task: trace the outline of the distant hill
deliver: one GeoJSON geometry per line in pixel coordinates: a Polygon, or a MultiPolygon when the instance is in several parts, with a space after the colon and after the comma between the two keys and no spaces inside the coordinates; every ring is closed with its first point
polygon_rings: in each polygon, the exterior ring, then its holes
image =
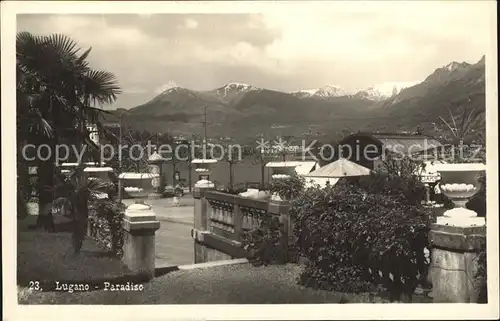
{"type": "Polygon", "coordinates": [[[350,94],[335,86],[327,86],[321,89],[300,91],[289,93],[275,91],[244,84],[233,83],[208,91],[198,91],[177,87],[168,89],[148,102],[129,110],[117,110],[106,116],[106,121],[117,121],[119,113],[123,113],[123,121],[126,125],[136,129],[181,134],[188,137],[192,134],[202,135],[205,106],[207,111],[207,127],[208,135],[213,137],[228,136],[239,139],[251,139],[260,134],[270,137],[281,135],[300,136],[307,132],[332,136],[347,131],[368,130],[395,131],[411,131],[419,127],[432,134],[433,130],[432,123],[437,121],[439,116],[449,117],[449,109],[454,110],[461,104],[471,104],[476,108],[485,109],[485,67],[483,58],[475,64],[453,62],[436,70],[420,83],[403,89],[394,87],[392,94],[384,94],[373,88],[350,94]]]}

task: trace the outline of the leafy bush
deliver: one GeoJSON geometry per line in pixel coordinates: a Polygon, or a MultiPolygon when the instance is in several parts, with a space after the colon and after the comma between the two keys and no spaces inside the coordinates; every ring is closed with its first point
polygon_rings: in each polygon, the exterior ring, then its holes
{"type": "Polygon", "coordinates": [[[425,196],[426,192],[425,186],[422,182],[418,174],[424,167],[424,162],[416,161],[408,157],[398,157],[392,154],[388,154],[382,163],[379,171],[371,174],[370,176],[364,176],[350,179],[357,181],[359,186],[364,189],[369,193],[391,195],[399,198],[401,202],[409,204],[420,205],[425,196]]]}
{"type": "Polygon", "coordinates": [[[467,208],[472,210],[476,212],[477,213],[479,217],[485,217],[486,219],[486,209],[487,205],[486,200],[486,175],[484,172],[479,178],[480,185],[480,189],[478,193],[472,197],[466,205],[467,208]]]}
{"type": "MultiPolygon", "coordinates": [[[[282,242],[282,225],[279,221],[279,217],[274,215],[267,214],[259,216],[260,222],[259,226],[244,234],[242,242],[244,248],[249,254],[249,258],[256,264],[262,264],[283,263],[288,254],[286,248],[282,242]]],[[[291,175],[290,177],[279,179],[274,179],[270,184],[270,191],[279,195],[286,200],[292,199],[299,196],[304,191],[305,179],[297,175],[291,175]]]]}
{"type": "Polygon", "coordinates": [[[301,194],[304,190],[305,184],[305,179],[298,175],[291,175],[286,178],[277,179],[273,179],[270,184],[270,192],[278,194],[281,197],[286,200],[289,200],[294,198],[301,194]]]}
{"type": "Polygon", "coordinates": [[[91,236],[97,240],[97,242],[107,250],[112,252],[116,256],[121,257],[123,254],[124,232],[122,226],[122,222],[125,209],[125,205],[123,203],[119,203],[106,199],[100,199],[98,200],[93,200],[89,208],[89,222],[92,235],[91,236]]]}
{"type": "Polygon", "coordinates": [[[245,233],[244,232],[242,243],[244,248],[248,253],[248,258],[256,265],[264,264],[265,265],[276,263],[283,263],[284,252],[281,242],[281,235],[279,217],[269,214],[265,214],[260,216],[261,221],[259,226],[245,233]]]}
{"type": "MultiPolygon", "coordinates": [[[[412,293],[416,285],[426,275],[428,266],[424,254],[424,248],[429,247],[427,235],[429,230],[431,216],[429,211],[401,197],[398,192],[384,193],[371,193],[347,180],[337,182],[334,187],[325,189],[311,188],[292,202],[290,214],[295,218],[294,233],[297,238],[296,245],[300,254],[309,260],[301,279],[302,284],[333,290],[347,292],[359,292],[366,291],[374,284],[383,284],[391,294],[393,298],[397,298],[402,294],[412,293]]],[[[388,191],[387,187],[380,191],[388,191]]]]}
{"type": "Polygon", "coordinates": [[[476,280],[480,283],[478,297],[478,303],[488,303],[487,282],[487,257],[486,246],[485,241],[478,255],[478,269],[476,275],[476,280]]]}

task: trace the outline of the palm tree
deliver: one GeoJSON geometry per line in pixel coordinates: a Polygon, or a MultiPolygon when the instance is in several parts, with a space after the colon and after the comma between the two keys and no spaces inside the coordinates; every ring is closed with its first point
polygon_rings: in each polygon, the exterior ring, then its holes
{"type": "MultiPolygon", "coordinates": [[[[70,178],[61,180],[55,188],[59,194],[70,200],[71,206],[71,212],[74,226],[72,236],[73,246],[75,253],[79,253],[84,239],[87,226],[89,210],[89,201],[97,196],[97,194],[109,192],[110,188],[112,187],[110,183],[97,179],[88,179],[83,171],[83,166],[79,166],[75,171],[70,178]]],[[[110,200],[106,200],[106,203],[113,204],[115,203],[110,200]]]]}
{"type": "MultiPolygon", "coordinates": [[[[90,152],[96,152],[96,147],[91,141],[85,123],[90,122],[96,123],[101,130],[99,115],[103,111],[96,107],[100,105],[114,102],[120,91],[116,78],[112,73],[91,69],[87,60],[91,47],[80,54],[80,49],[75,41],[63,35],[56,34],[48,36],[34,36],[26,31],[17,34],[16,45],[17,97],[17,130],[18,144],[23,145],[30,142],[35,145],[48,144],[53,152],[56,145],[63,142],[75,144],[79,149],[84,144],[93,147],[90,152]]],[[[39,190],[39,214],[41,219],[44,210],[50,205],[53,199],[54,173],[55,164],[54,153],[45,161],[38,160],[39,190]]]]}
{"type": "Polygon", "coordinates": [[[481,136],[481,132],[484,131],[484,126],[485,122],[484,119],[485,109],[475,106],[472,101],[477,95],[468,98],[468,101],[464,103],[460,102],[454,103],[454,113],[451,108],[448,107],[449,117],[448,121],[439,115],[439,119],[446,129],[443,130],[438,124],[434,123],[435,130],[438,132],[444,132],[444,139],[447,140],[456,145],[462,143],[468,136],[475,134],[481,136]]]}

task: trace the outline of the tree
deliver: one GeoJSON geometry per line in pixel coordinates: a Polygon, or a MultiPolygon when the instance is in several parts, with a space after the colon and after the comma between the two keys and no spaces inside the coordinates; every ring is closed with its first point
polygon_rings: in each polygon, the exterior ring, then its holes
{"type": "Polygon", "coordinates": [[[469,97],[466,103],[460,103],[462,104],[455,103],[453,112],[451,108],[448,108],[449,116],[449,120],[447,120],[439,115],[439,124],[434,123],[435,130],[440,134],[440,138],[454,145],[457,145],[464,142],[467,138],[471,138],[471,136],[479,136],[479,139],[484,139],[483,134],[485,127],[484,114],[486,109],[482,108],[477,108],[472,102],[473,97],[469,97]]]}
{"type": "Polygon", "coordinates": [[[228,188],[231,193],[234,189],[234,165],[242,160],[243,156],[243,151],[240,145],[234,144],[235,145],[229,144],[223,144],[222,155],[220,155],[224,161],[228,163],[229,177],[229,184],[228,188]]]}
{"type": "Polygon", "coordinates": [[[267,143],[264,138],[264,134],[257,135],[258,139],[256,142],[258,146],[257,147],[251,146],[244,147],[245,155],[251,156],[252,162],[255,166],[256,164],[260,165],[261,179],[261,184],[260,188],[263,189],[265,188],[265,166],[270,160],[270,155],[268,152],[269,147],[267,143]]]}
{"type": "MultiPolygon", "coordinates": [[[[73,227],[72,240],[75,253],[79,253],[84,239],[87,226],[89,211],[89,203],[96,195],[96,194],[109,192],[112,187],[110,183],[97,179],[89,180],[83,172],[83,166],[79,166],[69,179],[63,178],[56,186],[57,194],[66,198],[71,202],[71,211],[74,225],[73,227]]],[[[110,204],[114,202],[109,199],[105,201],[110,204]]]]}
{"type": "Polygon", "coordinates": [[[146,172],[149,166],[148,161],[148,150],[147,152],[148,144],[150,141],[152,146],[154,141],[155,143],[157,138],[157,134],[146,131],[129,130],[125,135],[122,144],[128,147],[123,149],[122,154],[122,167],[127,170],[125,171],[146,172]]]}
{"type": "MultiPolygon", "coordinates": [[[[99,117],[102,111],[97,106],[114,102],[120,92],[116,77],[111,73],[90,68],[87,58],[92,48],[82,51],[73,40],[63,35],[55,34],[48,36],[34,36],[27,32],[22,32],[17,34],[16,45],[17,103],[17,127],[18,143],[21,147],[28,143],[38,146],[46,143],[54,152],[56,144],[65,143],[74,144],[81,149],[84,144],[90,147],[95,156],[98,147],[90,141],[88,128],[84,125],[89,122],[98,124],[98,128],[102,128],[99,117]]],[[[53,201],[54,174],[55,170],[55,156],[53,151],[46,161],[38,160],[39,190],[39,219],[53,201]]],[[[24,160],[18,157],[18,161],[23,162],[24,160]]]]}

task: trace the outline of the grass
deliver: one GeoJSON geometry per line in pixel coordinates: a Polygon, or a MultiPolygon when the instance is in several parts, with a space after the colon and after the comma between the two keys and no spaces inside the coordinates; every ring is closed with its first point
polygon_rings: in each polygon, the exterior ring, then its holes
{"type": "Polygon", "coordinates": [[[91,282],[96,280],[122,277],[130,272],[122,263],[120,259],[111,256],[100,248],[93,240],[87,239],[84,241],[81,253],[77,255],[73,253],[71,238],[71,234],[66,232],[58,233],[49,233],[44,231],[32,230],[21,230],[18,232],[17,271],[17,283],[21,286],[28,286],[30,281],[37,281],[49,288],[56,280],[65,281],[82,281],[91,282]]]}
{"type": "Polygon", "coordinates": [[[368,293],[356,294],[348,294],[305,288],[296,283],[301,270],[299,265],[291,264],[254,267],[250,264],[238,264],[240,265],[221,266],[201,269],[183,270],[174,271],[145,283],[142,291],[115,292],[102,290],[98,291],[66,293],[62,292],[32,293],[20,297],[20,303],[56,304],[276,304],[299,303],[388,303],[386,299],[368,293]]]}

